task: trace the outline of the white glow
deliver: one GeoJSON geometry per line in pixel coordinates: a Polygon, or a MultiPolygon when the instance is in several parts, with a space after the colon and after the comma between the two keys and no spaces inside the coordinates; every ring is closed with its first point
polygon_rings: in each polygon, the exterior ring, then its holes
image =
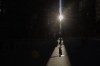
{"type": "Polygon", "coordinates": [[[60,23],[62,21],[63,17],[63,15],[59,15],[60,23]]]}

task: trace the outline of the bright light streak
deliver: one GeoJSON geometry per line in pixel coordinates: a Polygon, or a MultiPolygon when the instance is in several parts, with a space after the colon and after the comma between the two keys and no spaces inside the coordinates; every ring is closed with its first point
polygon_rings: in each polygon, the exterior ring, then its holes
{"type": "Polygon", "coordinates": [[[63,18],[63,15],[59,15],[60,23],[63,18]]]}
{"type": "Polygon", "coordinates": [[[60,14],[58,18],[59,18],[60,22],[61,22],[63,18],[62,11],[62,0],[59,0],[59,14],[60,14]]]}
{"type": "Polygon", "coordinates": [[[62,2],[63,1],[59,0],[59,10],[60,16],[62,13],[62,2]]]}

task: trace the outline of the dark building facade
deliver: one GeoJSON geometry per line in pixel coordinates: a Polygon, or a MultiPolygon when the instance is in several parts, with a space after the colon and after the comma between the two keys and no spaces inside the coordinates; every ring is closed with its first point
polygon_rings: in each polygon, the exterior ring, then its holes
{"type": "Polygon", "coordinates": [[[68,22],[67,20],[64,22],[68,23],[69,22],[71,23],[67,26],[71,26],[69,28],[65,27],[66,29],[64,33],[65,34],[67,34],[67,36],[74,37],[95,37],[96,24],[95,20],[97,19],[95,19],[96,17],[95,13],[96,15],[96,9],[95,11],[96,5],[96,1],[94,0],[89,1],[91,0],[76,0],[74,1],[69,1],[68,6],[67,4],[66,10],[69,6],[71,14],[68,16],[66,16],[66,18],[70,18],[68,22]]]}
{"type": "MultiPolygon", "coordinates": [[[[49,40],[48,40],[50,36],[52,39],[52,35],[48,35],[49,33],[48,27],[47,23],[49,23],[45,20],[47,19],[46,15],[47,15],[46,11],[47,7],[46,4],[47,6],[49,2],[45,2],[45,0],[41,1],[34,0],[36,1],[30,0],[28,1],[24,0],[10,1],[6,0],[2,1],[4,0],[0,1],[0,17],[2,17],[2,19],[0,19],[0,26],[1,30],[0,34],[1,33],[0,37],[2,42],[0,48],[1,46],[1,52],[3,59],[0,60],[2,60],[2,64],[0,65],[7,65],[5,64],[12,65],[18,65],[20,64],[25,65],[29,65],[31,66],[33,62],[33,65],[36,64],[35,61],[38,62],[37,61],[37,59],[36,59],[32,59],[32,51],[35,50],[40,53],[41,52],[42,59],[43,58],[45,58],[47,54],[45,54],[44,50],[49,49],[45,47],[50,47],[52,43],[53,39],[49,40]],[[32,60],[36,60],[34,61],[32,60]]],[[[41,58],[38,59],[39,60],[41,60],[41,58]]],[[[48,53],[47,51],[49,50],[45,51],[48,53]]],[[[38,65],[40,66],[42,64],[38,65]]]]}
{"type": "Polygon", "coordinates": [[[98,0],[96,0],[96,21],[99,22],[100,20],[100,1],[98,0]]]}
{"type": "Polygon", "coordinates": [[[96,1],[94,0],[89,1],[91,0],[81,0],[79,3],[79,15],[81,24],[81,28],[82,30],[81,31],[83,35],[84,36],[91,37],[95,37],[95,36],[94,33],[95,35],[96,26],[95,17],[96,17],[95,13],[95,9],[96,1]]]}
{"type": "Polygon", "coordinates": [[[98,0],[96,0],[96,35],[99,39],[100,37],[100,29],[99,31],[100,27],[100,1],[98,0]]]}

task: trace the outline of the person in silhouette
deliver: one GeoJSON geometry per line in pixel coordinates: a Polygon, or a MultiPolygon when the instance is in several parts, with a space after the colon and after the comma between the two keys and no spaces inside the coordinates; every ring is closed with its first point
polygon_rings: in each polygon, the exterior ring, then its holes
{"type": "Polygon", "coordinates": [[[62,47],[60,45],[59,50],[59,57],[61,57],[62,53],[62,47]]]}

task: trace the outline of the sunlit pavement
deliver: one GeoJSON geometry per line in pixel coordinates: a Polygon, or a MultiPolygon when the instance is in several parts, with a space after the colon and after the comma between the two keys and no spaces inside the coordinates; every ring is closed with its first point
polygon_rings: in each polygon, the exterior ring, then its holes
{"type": "Polygon", "coordinates": [[[60,47],[59,43],[57,47],[55,47],[55,48],[46,66],[71,66],[70,63],[67,53],[65,49],[65,48],[64,44],[60,45],[62,46],[62,54],[60,58],[59,55],[59,45],[60,47]]]}

